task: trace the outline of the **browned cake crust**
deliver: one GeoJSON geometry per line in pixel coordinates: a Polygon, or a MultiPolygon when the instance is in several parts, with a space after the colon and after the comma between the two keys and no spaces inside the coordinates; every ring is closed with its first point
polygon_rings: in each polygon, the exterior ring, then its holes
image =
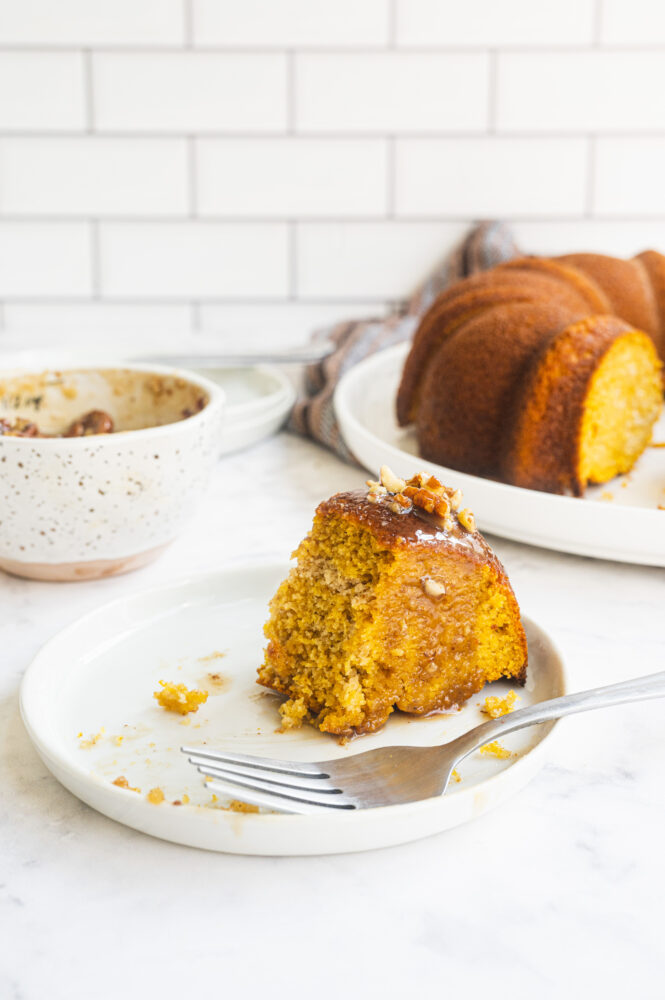
{"type": "Polygon", "coordinates": [[[442,465],[461,471],[556,492],[583,492],[575,451],[586,384],[612,341],[632,330],[642,330],[651,337],[661,358],[665,358],[665,256],[650,250],[629,261],[596,254],[571,254],[556,258],[519,258],[459,282],[439,296],[422,319],[406,361],[397,397],[397,417],[402,426],[415,422],[421,455],[442,465]],[[555,391],[551,383],[557,364],[563,364],[564,383],[555,391]],[[571,345],[583,337],[584,355],[576,359],[571,345]],[[550,412],[544,417],[542,388],[545,384],[550,412]],[[537,412],[542,422],[541,428],[528,427],[537,412]],[[531,398],[539,385],[541,393],[538,404],[531,398]]]}
{"type": "Polygon", "coordinates": [[[448,526],[443,528],[436,516],[414,505],[407,512],[396,516],[385,503],[369,503],[366,489],[339,493],[320,503],[316,510],[316,516],[327,517],[335,516],[366,529],[372,534],[382,548],[395,552],[406,549],[422,549],[431,552],[444,552],[456,558],[463,559],[490,566],[498,579],[510,586],[502,565],[478,530],[470,531],[461,525],[458,512],[450,511],[448,526]]]}
{"type": "Polygon", "coordinates": [[[556,259],[567,264],[572,268],[583,273],[604,293],[608,304],[603,308],[594,309],[593,312],[613,314],[635,328],[654,333],[659,329],[660,322],[656,300],[646,269],[639,259],[626,260],[598,254],[581,253],[562,256],[556,259]]]}
{"type": "Polygon", "coordinates": [[[513,400],[520,392],[532,360],[552,338],[582,316],[552,302],[506,304],[473,319],[445,341],[431,360],[423,381],[422,394],[416,423],[421,452],[424,457],[448,467],[487,477],[500,477],[502,470],[502,444],[510,418],[513,400]],[[445,405],[441,405],[441,389],[445,385],[445,405]]]}
{"type": "Polygon", "coordinates": [[[644,327],[645,331],[651,335],[655,343],[661,359],[665,361],[665,256],[657,252],[650,250],[641,253],[634,259],[642,265],[645,270],[655,303],[657,322],[654,328],[644,327]]]}
{"type": "Polygon", "coordinates": [[[498,305],[540,302],[554,302],[562,307],[568,307],[572,315],[583,316],[589,314],[590,300],[578,289],[562,281],[562,269],[553,268],[548,272],[541,273],[529,263],[522,268],[516,261],[508,273],[501,266],[480,275],[472,276],[457,283],[438,297],[424,316],[415,335],[411,351],[406,362],[397,398],[397,413],[400,424],[405,426],[414,420],[429,362],[444,339],[468,321],[498,305]]]}

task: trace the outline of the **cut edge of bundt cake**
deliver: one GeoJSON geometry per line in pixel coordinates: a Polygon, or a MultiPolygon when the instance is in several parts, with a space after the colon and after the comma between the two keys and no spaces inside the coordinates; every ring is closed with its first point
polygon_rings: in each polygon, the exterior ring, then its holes
{"type": "Polygon", "coordinates": [[[368,482],[369,490],[338,494],[318,506],[312,529],[294,554],[298,562],[274,594],[265,631],[268,642],[257,682],[287,696],[280,708],[283,729],[306,723],[343,738],[378,730],[396,708],[410,714],[425,715],[459,706],[488,682],[506,676],[521,684],[526,679],[527,649],[519,608],[505,571],[477,530],[471,512],[459,509],[461,496],[424,472],[405,483],[384,467],[380,482],[368,482]]]}
{"type": "Polygon", "coordinates": [[[553,338],[533,364],[529,377],[515,401],[512,426],[506,437],[502,465],[502,477],[515,485],[544,491],[582,496],[588,483],[603,483],[630,469],[648,444],[662,407],[661,365],[652,340],[646,335],[613,316],[592,316],[568,327],[553,338]]]}

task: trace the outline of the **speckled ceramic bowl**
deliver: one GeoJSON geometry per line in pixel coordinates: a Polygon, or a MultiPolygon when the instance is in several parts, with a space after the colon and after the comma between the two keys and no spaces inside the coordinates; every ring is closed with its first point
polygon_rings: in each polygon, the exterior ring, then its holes
{"type": "Polygon", "coordinates": [[[150,562],[171,542],[192,512],[207,483],[218,456],[225,397],[222,389],[202,376],[161,367],[129,364],[116,368],[88,368],[0,376],[0,418],[33,420],[45,434],[59,434],[85,413],[96,408],[108,412],[114,421],[116,433],[78,437],[28,438],[0,435],[0,570],[35,579],[70,581],[103,577],[133,570],[150,562]]]}

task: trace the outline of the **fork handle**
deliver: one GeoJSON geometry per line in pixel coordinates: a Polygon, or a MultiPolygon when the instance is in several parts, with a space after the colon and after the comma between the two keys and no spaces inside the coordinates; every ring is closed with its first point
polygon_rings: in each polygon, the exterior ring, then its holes
{"type": "MultiPolygon", "coordinates": [[[[545,701],[489,721],[476,727],[454,741],[460,752],[459,761],[485,744],[514,731],[536,724],[561,718],[568,715],[624,703],[665,697],[665,672],[660,672],[611,685],[596,688],[545,701]]],[[[450,743],[446,749],[451,749],[450,743]]]]}

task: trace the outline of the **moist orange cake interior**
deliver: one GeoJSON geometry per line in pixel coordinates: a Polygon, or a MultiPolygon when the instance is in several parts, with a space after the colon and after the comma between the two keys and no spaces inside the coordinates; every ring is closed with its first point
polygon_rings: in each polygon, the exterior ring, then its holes
{"type": "Polygon", "coordinates": [[[346,736],[378,730],[395,708],[417,716],[458,706],[487,682],[506,676],[524,682],[526,666],[526,643],[516,601],[502,567],[476,529],[469,511],[454,511],[449,497],[456,495],[425,474],[432,487],[423,489],[417,476],[408,485],[397,479],[407,494],[373,483],[379,489],[340,494],[319,505],[311,531],[296,551],[297,564],[271,601],[271,616],[264,630],[269,641],[258,682],[288,695],[281,709],[284,728],[309,722],[326,732],[346,736]],[[426,509],[438,504],[444,516],[426,509]]]}

